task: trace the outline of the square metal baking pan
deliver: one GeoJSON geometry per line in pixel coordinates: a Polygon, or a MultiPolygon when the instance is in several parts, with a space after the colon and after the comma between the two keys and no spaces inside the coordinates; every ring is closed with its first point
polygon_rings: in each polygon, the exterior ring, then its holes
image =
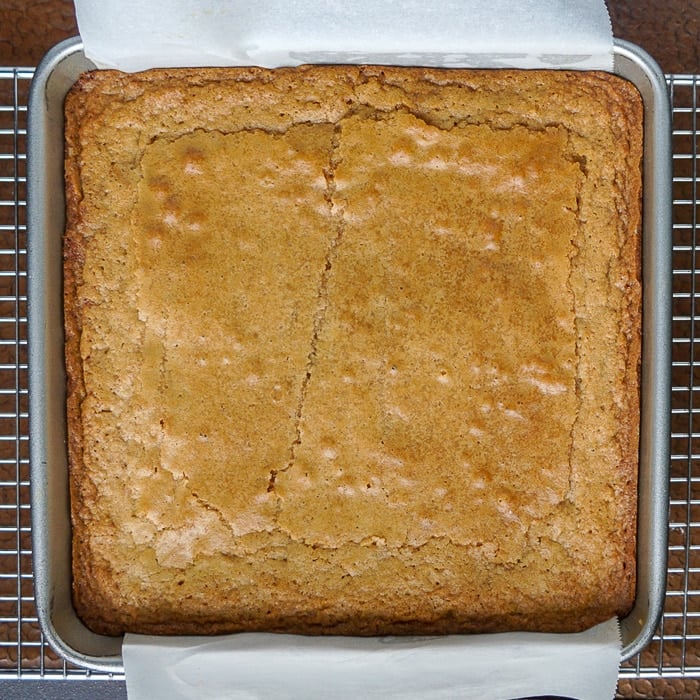
{"type": "MultiPolygon", "coordinates": [[[[60,43],[48,53],[36,71],[30,94],[28,121],[28,297],[29,399],[33,556],[36,605],[41,628],[48,642],[66,659],[94,671],[122,672],[121,638],[92,634],[77,617],[71,600],[71,534],[67,459],[62,294],[62,238],[65,221],[63,104],[66,93],[81,73],[95,67],[85,58],[79,38],[60,43]]],[[[615,41],[615,73],[636,85],[644,100],[643,289],[643,322],[641,431],[637,537],[638,577],[635,607],[621,622],[624,660],[632,657],[650,642],[662,613],[665,591],[668,525],[671,357],[671,131],[670,103],[663,74],[646,52],[624,41],[615,41]]]]}

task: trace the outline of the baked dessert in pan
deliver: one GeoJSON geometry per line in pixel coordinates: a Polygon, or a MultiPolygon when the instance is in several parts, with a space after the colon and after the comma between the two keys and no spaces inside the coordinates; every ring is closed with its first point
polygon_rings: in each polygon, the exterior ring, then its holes
{"type": "Polygon", "coordinates": [[[255,68],[154,70],[132,75],[100,70],[83,75],[66,100],[65,317],[75,605],[86,625],[100,633],[208,634],[249,630],[360,635],[518,630],[575,631],[629,611],[634,597],[639,404],[642,105],[634,86],[608,73],[332,66],[269,70],[255,68]]]}

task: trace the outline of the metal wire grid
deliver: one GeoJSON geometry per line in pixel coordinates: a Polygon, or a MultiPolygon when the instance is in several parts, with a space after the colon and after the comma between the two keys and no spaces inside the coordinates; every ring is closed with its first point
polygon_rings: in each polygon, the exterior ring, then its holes
{"type": "Polygon", "coordinates": [[[95,675],[68,664],[45,643],[40,631],[34,605],[32,573],[29,479],[28,428],[27,336],[26,309],[27,305],[26,222],[26,145],[27,101],[33,69],[0,68],[0,677],[42,678],[95,675]]]}
{"type": "MultiPolygon", "coordinates": [[[[33,599],[29,486],[26,321],[26,104],[33,69],[0,68],[0,678],[60,678],[70,677],[115,678],[106,674],[95,674],[67,663],[45,643],[38,626],[33,599]]],[[[662,623],[649,648],[621,668],[621,680],[668,678],[700,678],[700,268],[700,226],[698,138],[700,76],[670,76],[668,80],[673,106],[674,187],[673,356],[671,489],[668,588],[662,623]]]]}
{"type": "Polygon", "coordinates": [[[29,483],[27,441],[26,322],[26,268],[24,206],[26,183],[25,151],[26,127],[26,88],[32,71],[1,71],[0,76],[0,219],[0,669],[18,669],[29,651],[32,658],[42,657],[36,621],[32,608],[31,553],[29,507],[29,483]]]}
{"type": "Polygon", "coordinates": [[[669,515],[669,561],[665,607],[659,630],[651,645],[621,672],[621,677],[650,678],[700,678],[700,377],[700,244],[698,141],[700,76],[669,76],[668,81],[673,111],[673,314],[671,473],[669,515]]]}
{"type": "Polygon", "coordinates": [[[673,677],[700,678],[700,489],[700,308],[700,202],[698,144],[700,76],[671,76],[668,80],[673,110],[673,325],[671,423],[671,474],[669,514],[669,561],[666,599],[662,621],[653,643],[622,674],[632,673],[636,678],[673,677]]]}

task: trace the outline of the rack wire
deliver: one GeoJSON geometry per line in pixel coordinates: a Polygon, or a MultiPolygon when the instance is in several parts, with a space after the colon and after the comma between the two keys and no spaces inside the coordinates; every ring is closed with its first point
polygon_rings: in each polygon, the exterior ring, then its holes
{"type": "MultiPolygon", "coordinates": [[[[99,678],[110,679],[116,676],[88,672],[65,661],[42,639],[34,606],[32,575],[28,444],[26,314],[26,137],[27,98],[33,70],[29,68],[0,68],[0,682],[5,678],[24,679],[99,678]]],[[[622,666],[620,680],[633,683],[656,679],[700,679],[700,202],[698,144],[700,76],[676,75],[667,77],[673,108],[674,183],[673,188],[673,330],[671,473],[668,588],[662,622],[649,648],[622,666]]]]}
{"type": "Polygon", "coordinates": [[[641,678],[666,677],[700,677],[700,344],[700,250],[700,242],[698,142],[700,76],[669,76],[667,80],[673,109],[673,237],[672,396],[671,473],[669,515],[669,561],[665,607],[662,621],[654,642],[621,673],[641,678]]]}
{"type": "Polygon", "coordinates": [[[0,678],[23,678],[27,679],[110,676],[106,674],[95,674],[67,663],[47,645],[41,633],[36,615],[33,592],[29,481],[27,348],[26,171],[27,105],[29,88],[33,74],[32,68],[0,68],[0,678]]]}

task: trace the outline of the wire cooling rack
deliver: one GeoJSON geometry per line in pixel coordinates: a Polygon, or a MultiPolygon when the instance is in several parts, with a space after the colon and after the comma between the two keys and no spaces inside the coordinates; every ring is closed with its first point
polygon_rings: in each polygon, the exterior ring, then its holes
{"type": "MultiPolygon", "coordinates": [[[[668,588],[663,618],[652,644],[639,656],[624,664],[620,674],[621,685],[637,696],[653,680],[700,679],[700,247],[700,169],[698,161],[698,137],[700,76],[667,76],[673,107],[673,138],[674,162],[672,440],[668,588]]],[[[4,679],[55,679],[86,678],[107,680],[115,677],[89,672],[66,662],[43,641],[35,613],[32,578],[28,442],[26,316],[26,105],[33,69],[0,68],[0,696],[4,679]]],[[[682,692],[676,697],[692,697],[682,692]]]]}

